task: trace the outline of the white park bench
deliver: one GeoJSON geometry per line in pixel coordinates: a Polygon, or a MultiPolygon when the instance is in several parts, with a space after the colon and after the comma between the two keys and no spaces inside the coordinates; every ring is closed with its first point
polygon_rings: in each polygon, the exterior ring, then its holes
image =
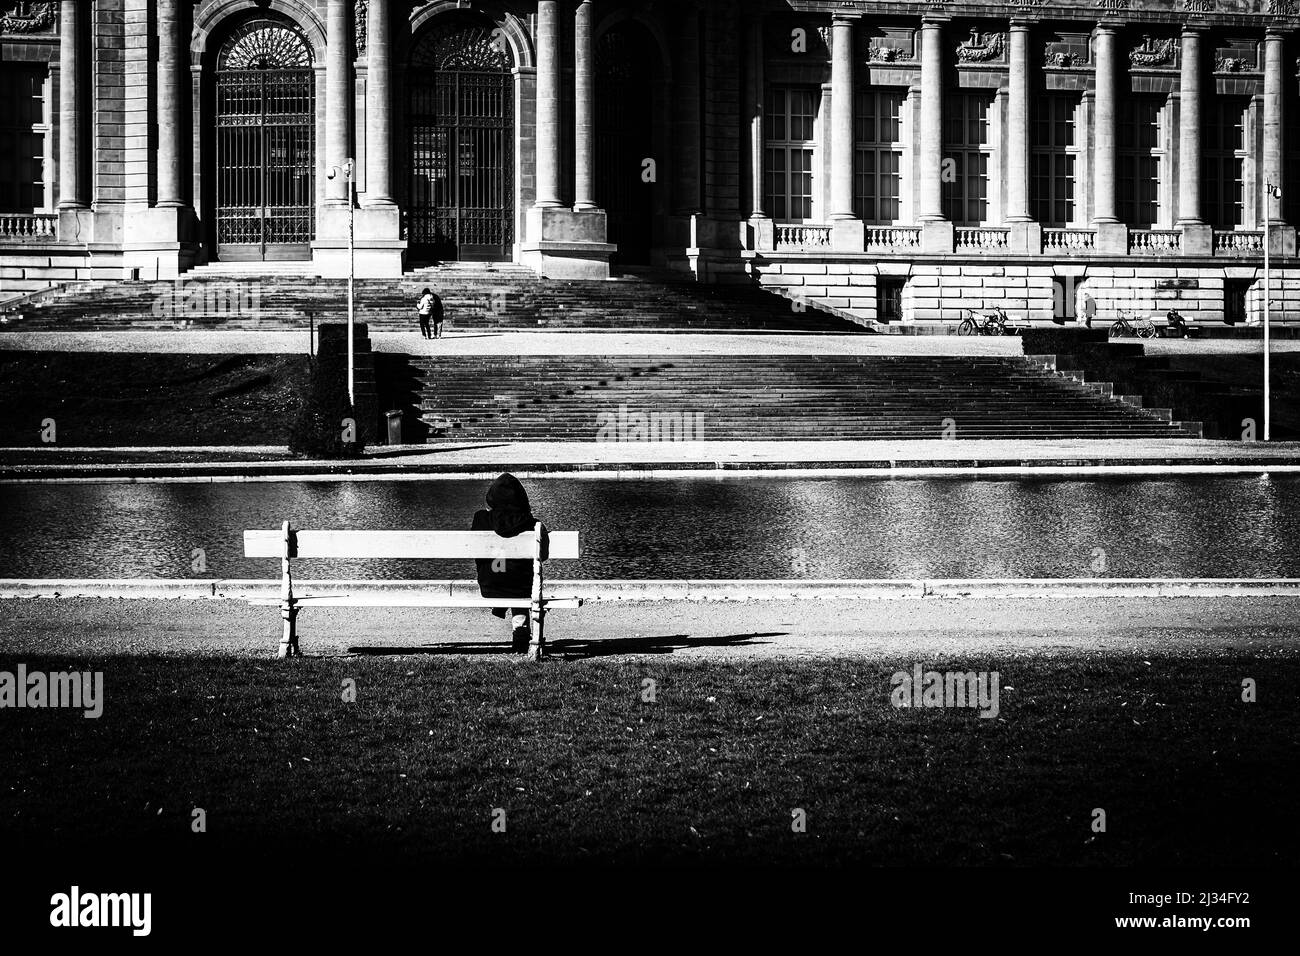
{"type": "Polygon", "coordinates": [[[281,558],[281,597],[252,599],[250,605],[279,606],[284,623],[278,657],[299,656],[296,625],[298,612],[304,607],[360,607],[367,606],[511,608],[530,605],[530,659],[539,660],[544,654],[544,619],[548,609],[581,607],[582,598],[543,595],[543,561],[579,558],[578,532],[549,532],[543,554],[543,528],[539,522],[532,533],[505,538],[488,531],[294,530],[287,520],[279,530],[248,530],[244,531],[245,555],[251,558],[281,558]],[[387,594],[381,592],[351,593],[344,591],[304,594],[294,592],[291,564],[293,558],[368,559],[531,559],[534,567],[530,598],[488,598],[409,591],[387,594]]]}

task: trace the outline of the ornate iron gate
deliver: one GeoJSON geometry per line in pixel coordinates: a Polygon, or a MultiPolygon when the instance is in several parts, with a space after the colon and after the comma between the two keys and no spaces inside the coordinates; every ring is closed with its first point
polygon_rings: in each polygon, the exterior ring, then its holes
{"type": "Polygon", "coordinates": [[[255,20],[238,29],[219,52],[216,82],[216,197],[218,258],[224,260],[310,259],[310,245],[314,232],[315,178],[315,85],[310,46],[294,28],[278,21],[255,20]]]}
{"type": "Polygon", "coordinates": [[[509,260],[514,239],[514,88],[510,57],[503,40],[488,27],[457,16],[423,34],[412,51],[407,74],[409,151],[408,155],[407,238],[413,260],[509,260]]]}

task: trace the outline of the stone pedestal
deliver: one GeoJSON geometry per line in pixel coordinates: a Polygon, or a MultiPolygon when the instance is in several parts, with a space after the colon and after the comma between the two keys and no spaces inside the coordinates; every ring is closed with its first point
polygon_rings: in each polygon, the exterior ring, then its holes
{"type": "Polygon", "coordinates": [[[765,216],[760,217],[751,217],[748,223],[748,227],[750,235],[750,248],[756,251],[773,252],[775,248],[775,227],[774,220],[765,216]]]}
{"type": "Polygon", "coordinates": [[[617,250],[617,246],[606,242],[607,222],[605,211],[597,209],[577,211],[561,207],[534,207],[526,212],[527,239],[521,244],[521,258],[523,263],[546,278],[573,279],[607,279],[610,275],[610,258],[617,250]]]}
{"type": "Polygon", "coordinates": [[[198,257],[197,222],[193,209],[183,206],[168,206],[128,211],[123,218],[123,241],[122,254],[123,274],[125,278],[139,277],[144,280],[159,280],[174,279],[196,263],[198,257]]]}
{"type": "Polygon", "coordinates": [[[1126,224],[1117,222],[1097,222],[1096,227],[1095,252],[1099,254],[1127,256],[1128,252],[1128,228],[1126,224]]]}
{"type": "Polygon", "coordinates": [[[1213,228],[1209,224],[1201,223],[1185,223],[1180,226],[1182,233],[1182,254],[1189,256],[1204,256],[1208,257],[1213,255],[1213,228]]]}
{"type": "Polygon", "coordinates": [[[949,255],[954,252],[955,240],[955,226],[949,221],[927,221],[921,223],[921,237],[920,244],[921,252],[927,254],[940,254],[949,255]]]}
{"type": "Polygon", "coordinates": [[[1297,228],[1287,225],[1273,225],[1270,230],[1270,244],[1269,251],[1271,256],[1297,256],[1297,228]]]}
{"type": "MultiPolygon", "coordinates": [[[[383,205],[354,209],[355,277],[360,278],[393,278],[402,276],[403,254],[408,244],[400,238],[400,211],[397,206],[383,205]]],[[[317,239],[312,243],[313,263],[323,277],[346,278],[349,273],[348,235],[349,223],[347,207],[327,206],[317,210],[317,239]]]]}
{"type": "Polygon", "coordinates": [[[865,248],[865,225],[860,219],[838,219],[831,222],[832,229],[831,244],[832,250],[838,252],[862,252],[865,248]]]}
{"type": "Polygon", "coordinates": [[[87,244],[93,241],[94,235],[94,214],[89,208],[61,208],[59,212],[58,238],[61,243],[87,244]]]}
{"type": "Polygon", "coordinates": [[[1042,250],[1042,228],[1040,224],[1032,221],[1014,221],[1009,224],[1009,247],[1011,252],[1021,254],[1038,255],[1042,250]]]}

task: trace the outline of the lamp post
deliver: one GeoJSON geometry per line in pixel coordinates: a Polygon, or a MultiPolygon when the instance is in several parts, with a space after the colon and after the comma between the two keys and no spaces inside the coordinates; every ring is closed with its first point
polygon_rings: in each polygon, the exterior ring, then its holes
{"type": "Polygon", "coordinates": [[[347,382],[350,409],[355,410],[354,337],[354,291],[355,269],[355,230],[354,159],[348,158],[343,167],[332,166],[327,177],[332,180],[341,172],[345,175],[347,186],[347,201],[349,217],[348,245],[349,257],[347,331],[347,382]]]}
{"type": "Polygon", "coordinates": [[[1263,335],[1264,413],[1263,435],[1265,443],[1271,440],[1271,390],[1270,367],[1270,301],[1271,297],[1270,280],[1270,243],[1272,220],[1272,200],[1281,198],[1281,188],[1266,181],[1265,196],[1264,270],[1263,335]]]}

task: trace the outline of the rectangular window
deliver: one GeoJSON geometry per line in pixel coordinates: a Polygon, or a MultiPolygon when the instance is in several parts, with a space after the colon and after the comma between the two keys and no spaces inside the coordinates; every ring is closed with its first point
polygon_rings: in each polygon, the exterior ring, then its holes
{"type": "Polygon", "coordinates": [[[855,108],[854,214],[866,223],[891,225],[899,221],[899,212],[901,158],[900,115],[903,99],[902,91],[876,90],[861,90],[857,92],[855,108]]]}
{"type": "Polygon", "coordinates": [[[764,174],[767,211],[774,220],[786,222],[813,222],[814,198],[814,160],[816,149],[816,117],[820,94],[815,88],[773,88],[768,91],[765,118],[766,133],[764,174]]]}
{"type": "Polygon", "coordinates": [[[0,211],[28,213],[44,209],[46,204],[45,149],[47,131],[44,118],[44,66],[15,63],[0,64],[0,86],[8,101],[4,110],[0,112],[0,211]]]}
{"type": "Polygon", "coordinates": [[[1216,228],[1233,229],[1244,222],[1244,167],[1247,156],[1245,145],[1245,115],[1249,105],[1249,100],[1224,97],[1211,99],[1205,106],[1204,121],[1203,213],[1207,221],[1216,228]]]}
{"type": "Polygon", "coordinates": [[[1067,227],[1075,220],[1075,166],[1077,154],[1074,116],[1077,100],[1073,97],[1057,95],[1042,95],[1035,98],[1031,131],[1031,214],[1042,226],[1067,227]]]}
{"type": "Polygon", "coordinates": [[[893,277],[879,276],[877,280],[877,320],[884,323],[901,321],[903,317],[902,301],[905,279],[901,277],[893,277]]]}
{"type": "Polygon", "coordinates": [[[989,133],[989,111],[993,101],[992,94],[966,92],[947,97],[944,104],[944,145],[943,196],[945,215],[957,226],[975,226],[983,224],[987,218],[988,172],[991,149],[989,133]]]}
{"type": "Polygon", "coordinates": [[[1165,98],[1160,96],[1130,95],[1121,98],[1118,116],[1117,157],[1119,216],[1122,221],[1135,228],[1153,228],[1161,219],[1160,192],[1161,164],[1164,155],[1160,123],[1165,98]]]}

